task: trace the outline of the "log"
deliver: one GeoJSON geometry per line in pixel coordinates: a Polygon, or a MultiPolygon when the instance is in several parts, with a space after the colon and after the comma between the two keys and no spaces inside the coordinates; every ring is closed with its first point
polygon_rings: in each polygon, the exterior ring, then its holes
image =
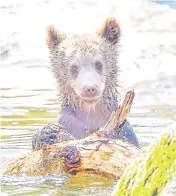
{"type": "Polygon", "coordinates": [[[143,196],[158,195],[167,196],[176,195],[176,123],[172,124],[174,125],[169,126],[163,134],[153,143],[149,145],[147,149],[138,155],[127,167],[114,190],[113,196],[143,196]]]}
{"type": "Polygon", "coordinates": [[[129,163],[131,159],[136,153],[136,147],[126,143],[124,144],[121,140],[113,141],[106,143],[101,143],[103,142],[98,140],[96,141],[90,142],[90,144],[82,142],[78,143],[67,142],[65,143],[59,144],[56,146],[51,146],[44,151],[43,150],[31,152],[25,157],[19,158],[14,161],[10,164],[5,172],[6,175],[13,175],[17,176],[18,175],[25,174],[31,176],[36,176],[50,174],[76,174],[76,172],[87,172],[94,173],[105,176],[111,178],[119,178],[122,174],[125,168],[129,163]],[[60,149],[66,146],[67,147],[71,145],[72,147],[75,145],[80,153],[81,161],[77,163],[71,164],[65,164],[65,161],[59,158],[58,154],[60,149]]]}
{"type": "MultiPolygon", "coordinates": [[[[15,176],[24,174],[31,176],[36,176],[50,174],[68,174],[66,175],[75,174],[78,172],[83,173],[93,173],[115,179],[119,179],[123,172],[126,167],[134,156],[138,153],[139,149],[135,146],[124,141],[115,139],[110,140],[105,136],[108,132],[116,127],[121,125],[129,112],[134,96],[134,91],[129,91],[126,95],[125,99],[122,105],[118,109],[117,111],[113,112],[107,124],[89,137],[79,140],[67,141],[50,146],[43,146],[42,150],[30,152],[27,156],[15,159],[8,165],[4,173],[7,175],[15,175],[15,176]]],[[[58,125],[54,126],[57,128],[58,125]]]]}

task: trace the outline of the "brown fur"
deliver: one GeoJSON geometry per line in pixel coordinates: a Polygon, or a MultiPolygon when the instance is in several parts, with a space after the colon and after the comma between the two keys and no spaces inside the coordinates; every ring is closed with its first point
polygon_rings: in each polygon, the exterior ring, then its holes
{"type": "Polygon", "coordinates": [[[52,26],[48,28],[48,36],[47,43],[50,50],[50,56],[52,67],[53,72],[56,78],[57,83],[58,87],[60,101],[62,105],[70,104],[74,107],[80,106],[80,98],[76,95],[74,91],[70,93],[69,89],[71,89],[69,83],[72,79],[69,73],[69,62],[86,57],[87,61],[95,58],[99,58],[104,63],[106,71],[104,74],[105,88],[100,101],[102,102],[104,107],[109,108],[113,98],[116,102],[118,93],[117,89],[118,85],[118,78],[117,80],[118,72],[118,64],[119,44],[121,32],[118,22],[113,18],[107,18],[107,19],[99,30],[98,29],[95,35],[85,35],[71,38],[67,38],[65,34],[56,31],[52,26]]]}
{"type": "Polygon", "coordinates": [[[112,18],[107,18],[103,25],[102,26],[98,31],[97,29],[97,34],[101,36],[102,35],[108,40],[113,43],[116,44],[119,39],[121,35],[121,30],[119,24],[116,19],[111,17],[112,18]]]}
{"type": "MultiPolygon", "coordinates": [[[[63,33],[57,32],[53,26],[48,27],[48,33],[47,44],[50,51],[51,68],[56,79],[61,107],[61,113],[58,119],[59,124],[61,124],[64,129],[57,132],[53,130],[51,126],[45,127],[33,135],[32,146],[34,150],[38,150],[45,144],[51,144],[65,140],[84,138],[94,132],[105,124],[113,111],[117,109],[118,89],[118,59],[119,55],[121,30],[117,21],[113,18],[107,18],[101,28],[97,30],[95,34],[70,37],[68,37],[63,33]],[[86,95],[85,90],[87,87],[94,90],[88,92],[96,92],[93,98],[86,95]]],[[[112,138],[125,139],[137,146],[139,146],[137,138],[131,127],[126,120],[124,124],[120,129],[118,128],[112,131],[107,137],[112,138]]]]}

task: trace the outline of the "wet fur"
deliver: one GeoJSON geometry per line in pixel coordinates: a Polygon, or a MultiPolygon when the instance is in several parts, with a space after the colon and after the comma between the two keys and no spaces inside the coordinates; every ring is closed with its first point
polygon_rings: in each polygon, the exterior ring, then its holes
{"type": "MultiPolygon", "coordinates": [[[[118,22],[113,18],[108,18],[104,23],[100,29],[98,29],[96,33],[91,35],[76,36],[71,38],[67,38],[66,35],[55,30],[53,26],[48,27],[48,35],[47,42],[50,53],[51,68],[56,80],[58,91],[59,100],[62,110],[57,122],[63,125],[65,132],[68,132],[68,139],[73,139],[70,134],[76,139],[84,138],[94,132],[106,123],[112,111],[117,110],[118,94],[118,59],[120,51],[120,41],[121,31],[118,22]],[[80,96],[76,93],[77,87],[74,82],[75,80],[70,73],[70,64],[75,61],[81,64],[88,64],[97,58],[103,62],[104,70],[101,76],[101,82],[104,83],[104,89],[99,98],[92,104],[83,101],[80,96]]],[[[139,144],[135,134],[127,121],[121,129],[120,135],[110,135],[109,138],[119,138],[126,139],[139,147],[139,144]]],[[[43,143],[49,143],[52,141],[48,139],[53,134],[49,134],[49,128],[44,131],[38,131],[33,137],[33,149],[40,149],[43,143]],[[46,133],[45,137],[42,136],[46,133]]],[[[58,132],[52,142],[53,143],[60,141],[62,140],[58,132]]]]}
{"type": "MultiPolygon", "coordinates": [[[[117,103],[118,89],[117,91],[118,85],[118,55],[120,51],[120,46],[119,48],[120,40],[120,29],[118,23],[113,19],[107,19],[105,23],[99,31],[94,35],[85,35],[77,37],[71,38],[67,38],[61,34],[55,31],[55,35],[58,39],[54,37],[53,32],[53,27],[48,28],[48,46],[50,50],[50,59],[52,67],[52,70],[56,79],[58,87],[59,99],[61,105],[63,106],[70,105],[74,108],[80,107],[82,101],[77,95],[70,87],[70,83],[71,77],[69,74],[68,65],[70,62],[76,58],[80,58],[86,56],[93,59],[100,55],[104,63],[106,70],[106,72],[102,78],[102,80],[106,80],[105,85],[104,92],[99,101],[101,102],[102,109],[106,112],[109,110],[111,111],[111,105],[115,100],[117,103]],[[115,37],[113,41],[109,41],[105,38],[103,33],[108,34],[108,30],[106,25],[114,26],[112,24],[113,21],[118,30],[118,38],[115,32],[115,37]]],[[[112,39],[112,37],[109,38],[112,39]]]]}

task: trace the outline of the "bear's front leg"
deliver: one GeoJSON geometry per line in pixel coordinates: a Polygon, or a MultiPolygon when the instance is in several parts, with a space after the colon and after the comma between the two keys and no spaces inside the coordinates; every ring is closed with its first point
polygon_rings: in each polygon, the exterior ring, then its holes
{"type": "Polygon", "coordinates": [[[32,138],[32,149],[35,150],[40,150],[43,146],[44,145],[50,145],[64,141],[69,140],[75,140],[75,138],[69,133],[65,130],[59,125],[51,125],[49,124],[43,127],[34,134],[32,138]]]}
{"type": "Polygon", "coordinates": [[[139,148],[140,148],[140,145],[137,137],[132,127],[129,122],[125,119],[123,123],[119,126],[121,127],[116,127],[115,129],[106,131],[104,133],[107,138],[112,139],[121,139],[130,143],[134,145],[139,148]]]}
{"type": "Polygon", "coordinates": [[[140,148],[140,145],[137,137],[132,127],[129,122],[125,119],[125,120],[119,128],[117,129],[120,129],[116,131],[120,132],[118,134],[121,139],[125,140],[134,145],[140,148]]]}

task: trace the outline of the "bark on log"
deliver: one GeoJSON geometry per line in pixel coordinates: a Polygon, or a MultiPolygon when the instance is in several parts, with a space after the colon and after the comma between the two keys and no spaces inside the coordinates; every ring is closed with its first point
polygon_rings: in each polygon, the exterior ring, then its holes
{"type": "Polygon", "coordinates": [[[174,125],[169,126],[167,130],[158,140],[153,143],[143,152],[138,155],[126,169],[119,181],[114,191],[113,196],[143,196],[158,195],[167,196],[176,195],[176,123],[172,124],[174,125]]]}
{"type": "Polygon", "coordinates": [[[134,156],[135,156],[139,149],[138,149],[133,145],[128,143],[121,140],[111,140],[107,139],[105,133],[113,129],[117,126],[121,125],[129,112],[134,96],[134,91],[129,91],[126,95],[125,99],[123,103],[116,112],[113,112],[108,122],[104,127],[99,130],[94,134],[84,139],[73,141],[68,141],[60,143],[50,146],[44,146],[42,150],[30,152],[26,157],[18,158],[10,163],[7,168],[5,172],[6,175],[18,175],[25,174],[31,176],[35,176],[49,174],[74,174],[78,172],[89,172],[99,174],[110,178],[114,178],[118,179],[122,174],[124,170],[134,156]],[[69,159],[73,154],[77,153],[77,157],[74,157],[75,162],[71,162],[68,160],[66,160],[67,154],[69,154],[69,159]],[[62,161],[62,155],[65,159],[62,161]]]}
{"type": "Polygon", "coordinates": [[[48,174],[63,174],[81,172],[91,172],[105,176],[111,178],[119,178],[122,174],[126,166],[127,166],[131,159],[136,153],[137,148],[120,140],[115,140],[107,143],[103,143],[99,140],[88,143],[84,144],[84,141],[80,141],[80,143],[68,142],[60,144],[56,146],[51,146],[44,151],[43,150],[31,152],[25,157],[16,159],[14,162],[9,165],[5,173],[9,175],[16,175],[25,174],[31,176],[36,176],[48,174]],[[71,146],[75,145],[80,153],[81,161],[73,164],[65,164],[65,161],[60,159],[58,155],[60,149],[66,146],[71,146]]]}

